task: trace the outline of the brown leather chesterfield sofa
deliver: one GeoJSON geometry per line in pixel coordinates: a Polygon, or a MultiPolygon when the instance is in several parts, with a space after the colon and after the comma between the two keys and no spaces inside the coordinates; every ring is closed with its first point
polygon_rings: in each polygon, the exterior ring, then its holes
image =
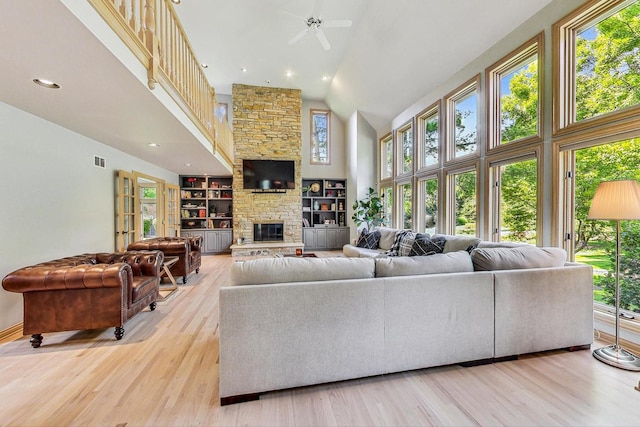
{"type": "Polygon", "coordinates": [[[195,270],[196,274],[199,273],[199,269],[201,265],[201,256],[202,236],[194,237],[160,237],[143,240],[129,244],[127,250],[158,250],[163,252],[166,258],[176,256],[180,259],[170,267],[171,274],[176,278],[182,276],[183,280],[183,284],[186,284],[188,275],[195,270]]]}
{"type": "Polygon", "coordinates": [[[161,269],[164,257],[163,253],[158,251],[131,251],[122,253],[104,253],[86,254],[54,260],[19,269],[5,276],[2,282],[3,288],[8,291],[23,293],[24,313],[23,334],[31,334],[31,345],[35,348],[40,347],[43,339],[42,333],[75,330],[95,329],[115,326],[115,339],[120,340],[123,336],[125,322],[147,306],[153,311],[156,307],[161,269]]]}

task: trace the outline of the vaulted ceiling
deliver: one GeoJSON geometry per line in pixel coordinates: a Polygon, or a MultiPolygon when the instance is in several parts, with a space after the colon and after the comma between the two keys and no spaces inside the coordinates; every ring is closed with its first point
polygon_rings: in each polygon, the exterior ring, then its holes
{"type": "MultiPolygon", "coordinates": [[[[204,72],[218,94],[231,94],[231,85],[236,83],[301,89],[304,99],[323,101],[343,120],[357,110],[380,133],[387,131],[393,118],[503,38],[553,0],[323,0],[182,0],[175,8],[199,60],[208,65],[204,72]],[[323,20],[349,19],[353,26],[346,28],[322,28],[331,48],[324,50],[313,29],[295,44],[288,44],[291,39],[307,27],[306,21],[315,9],[323,20]]],[[[0,39],[1,45],[0,100],[101,142],[178,173],[221,173],[226,172],[197,137],[138,80],[133,78],[115,53],[105,47],[95,28],[89,29],[76,18],[79,0],[46,0],[14,1],[2,0],[0,4],[0,39]],[[56,91],[48,91],[33,84],[31,80],[37,76],[55,80],[63,87],[56,91]],[[147,142],[158,142],[160,149],[150,151],[147,142]]]]}

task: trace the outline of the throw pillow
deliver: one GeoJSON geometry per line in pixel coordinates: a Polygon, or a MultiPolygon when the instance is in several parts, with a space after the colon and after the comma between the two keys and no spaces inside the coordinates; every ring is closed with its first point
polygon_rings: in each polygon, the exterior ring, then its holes
{"type": "Polygon", "coordinates": [[[398,256],[408,256],[415,241],[416,233],[412,232],[413,231],[408,231],[402,236],[398,250],[398,256]]]}
{"type": "Polygon", "coordinates": [[[438,234],[431,237],[444,237],[446,240],[446,242],[443,253],[454,252],[462,250],[465,250],[470,253],[474,248],[476,248],[481,241],[482,240],[474,236],[456,235],[450,235],[438,234]]]}
{"type": "Polygon", "coordinates": [[[389,256],[399,256],[399,253],[400,245],[405,235],[406,234],[412,232],[409,230],[401,230],[396,233],[393,245],[391,247],[386,253],[389,256]]]}
{"type": "Polygon", "coordinates": [[[382,234],[378,231],[369,232],[367,229],[363,229],[356,243],[357,247],[369,249],[377,249],[380,239],[381,235],[382,234]]]}
{"type": "Polygon", "coordinates": [[[416,237],[411,249],[409,256],[426,256],[441,253],[443,253],[446,240],[444,237],[435,237],[431,238],[427,235],[419,234],[416,237]]]}

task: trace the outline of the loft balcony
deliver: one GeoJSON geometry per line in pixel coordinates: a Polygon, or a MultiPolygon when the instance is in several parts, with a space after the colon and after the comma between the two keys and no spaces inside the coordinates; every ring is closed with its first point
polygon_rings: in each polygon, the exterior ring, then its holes
{"type": "Polygon", "coordinates": [[[216,93],[209,83],[168,0],[56,0],[52,1],[14,2],[0,7],[3,17],[0,39],[13,41],[4,45],[0,57],[6,66],[0,86],[0,101],[175,173],[206,173],[220,175],[231,173],[233,162],[233,142],[231,130],[225,117],[216,116],[216,93]],[[53,90],[36,86],[32,81],[35,77],[55,81],[62,88],[53,90]],[[151,142],[160,146],[150,149],[151,142]],[[185,163],[193,165],[187,170],[185,163]]]}

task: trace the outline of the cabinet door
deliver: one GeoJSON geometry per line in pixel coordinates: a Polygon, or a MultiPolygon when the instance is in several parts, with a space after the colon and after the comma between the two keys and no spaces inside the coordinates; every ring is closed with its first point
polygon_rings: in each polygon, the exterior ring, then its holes
{"type": "Polygon", "coordinates": [[[215,231],[206,231],[205,234],[205,247],[207,248],[207,252],[218,252],[219,250],[219,244],[218,233],[215,231]]]}
{"type": "Polygon", "coordinates": [[[317,229],[315,235],[316,239],[316,249],[326,249],[327,247],[327,229],[317,229]]]}
{"type": "Polygon", "coordinates": [[[304,228],[303,231],[303,242],[305,246],[306,249],[315,249],[316,245],[316,234],[314,229],[310,228],[304,228]]]}
{"type": "Polygon", "coordinates": [[[218,230],[217,232],[219,236],[218,245],[219,243],[219,250],[224,252],[225,251],[229,251],[232,244],[233,239],[233,235],[231,230],[218,230]]]}
{"type": "Polygon", "coordinates": [[[336,248],[340,247],[339,242],[340,242],[339,229],[327,229],[326,232],[327,237],[326,242],[327,243],[326,247],[330,249],[336,248]]]}

